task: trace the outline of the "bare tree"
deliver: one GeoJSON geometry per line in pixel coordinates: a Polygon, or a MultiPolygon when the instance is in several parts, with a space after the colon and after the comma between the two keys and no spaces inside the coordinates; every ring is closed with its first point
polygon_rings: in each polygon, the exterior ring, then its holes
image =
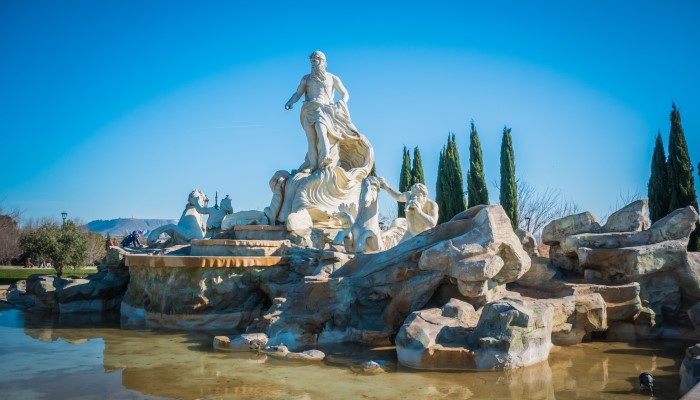
{"type": "Polygon", "coordinates": [[[4,210],[0,203],[0,265],[8,264],[12,259],[21,256],[21,249],[19,243],[20,232],[19,227],[19,223],[21,212],[17,209],[9,211],[4,210]]]}
{"type": "Polygon", "coordinates": [[[579,206],[574,202],[563,197],[560,190],[557,189],[547,188],[543,191],[539,191],[522,180],[518,180],[518,200],[520,220],[519,227],[532,233],[538,236],[546,225],[553,220],[579,212],[579,206]]]}
{"type": "MultiPolygon", "coordinates": [[[[539,191],[521,178],[517,181],[517,185],[519,224],[519,228],[530,232],[538,238],[543,227],[553,220],[579,212],[579,206],[574,202],[564,197],[559,189],[547,188],[543,191],[539,191]]],[[[494,182],[494,186],[498,187],[498,182],[494,182]]]]}
{"type": "Polygon", "coordinates": [[[621,190],[618,194],[618,196],[614,204],[610,205],[607,212],[601,219],[601,224],[605,224],[607,218],[615,212],[628,205],[642,198],[639,192],[634,192],[630,191],[624,192],[621,190]]]}
{"type": "Polygon", "coordinates": [[[106,254],[105,242],[106,240],[102,235],[96,232],[85,231],[83,234],[86,238],[87,250],[87,259],[88,265],[95,265],[99,264],[106,254]]]}

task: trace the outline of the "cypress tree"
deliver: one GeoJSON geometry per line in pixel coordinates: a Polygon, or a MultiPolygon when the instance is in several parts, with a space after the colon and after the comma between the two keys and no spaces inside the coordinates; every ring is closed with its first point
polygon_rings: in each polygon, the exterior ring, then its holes
{"type": "Polygon", "coordinates": [[[653,152],[651,167],[651,174],[649,179],[648,188],[649,210],[652,223],[657,221],[667,215],[669,211],[670,194],[669,190],[668,169],[663,142],[660,132],[657,135],[655,145],[653,152]]]}
{"type": "Polygon", "coordinates": [[[443,223],[450,218],[445,218],[445,214],[446,210],[444,187],[445,187],[445,178],[444,180],[445,173],[444,169],[445,161],[445,152],[446,150],[444,146],[440,151],[438,169],[436,183],[436,195],[435,200],[438,206],[439,214],[438,223],[443,223]]]}
{"type": "Polygon", "coordinates": [[[511,128],[504,127],[501,147],[500,160],[500,202],[506,213],[510,218],[513,229],[517,229],[519,221],[518,218],[518,210],[517,187],[515,176],[514,152],[512,147],[511,128]]]}
{"type": "Polygon", "coordinates": [[[476,129],[473,121],[471,121],[470,148],[470,167],[468,171],[467,183],[468,189],[468,208],[478,205],[489,205],[488,192],[483,167],[482,152],[476,129]]]}
{"type": "Polygon", "coordinates": [[[412,184],[421,183],[425,184],[424,174],[420,152],[418,147],[414,147],[413,160],[411,175],[411,180],[412,184]]]}
{"type": "Polygon", "coordinates": [[[378,176],[376,174],[376,167],[375,169],[376,163],[374,163],[373,162],[372,167],[369,173],[369,176],[374,176],[374,177],[378,176]]]}
{"type": "MultiPolygon", "coordinates": [[[[403,160],[400,175],[399,187],[399,191],[403,193],[409,190],[412,183],[411,180],[411,166],[410,153],[408,149],[404,145],[403,152],[403,160]]],[[[398,217],[405,217],[405,203],[397,202],[398,206],[398,217]]]]}
{"type": "Polygon", "coordinates": [[[463,179],[457,146],[454,134],[450,134],[445,148],[443,160],[443,172],[441,176],[443,180],[443,194],[445,206],[445,211],[439,215],[443,218],[443,222],[448,221],[455,215],[466,209],[466,203],[464,197],[463,179]]]}
{"type": "MultiPolygon", "coordinates": [[[[694,186],[694,177],[692,173],[692,169],[679,113],[674,103],[670,117],[671,123],[669,142],[668,173],[669,185],[671,189],[669,205],[669,212],[679,208],[683,208],[689,205],[693,206],[697,211],[698,207],[697,198],[694,186]]],[[[700,223],[696,223],[696,228],[691,234],[688,246],[688,251],[697,251],[700,245],[698,241],[700,237],[700,223]]]]}

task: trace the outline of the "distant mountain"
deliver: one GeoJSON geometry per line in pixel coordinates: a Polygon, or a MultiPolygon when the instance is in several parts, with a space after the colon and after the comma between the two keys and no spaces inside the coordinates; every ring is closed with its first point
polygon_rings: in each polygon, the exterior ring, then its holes
{"type": "Polygon", "coordinates": [[[105,220],[96,220],[89,222],[86,226],[89,231],[100,233],[105,237],[108,233],[112,236],[123,236],[135,230],[150,231],[160,226],[171,223],[176,224],[178,220],[166,219],[146,219],[124,218],[117,218],[119,219],[105,220]]]}

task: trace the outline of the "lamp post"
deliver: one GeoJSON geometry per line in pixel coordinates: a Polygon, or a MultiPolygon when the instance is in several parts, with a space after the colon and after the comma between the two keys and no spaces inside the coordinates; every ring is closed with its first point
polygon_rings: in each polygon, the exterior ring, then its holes
{"type": "Polygon", "coordinates": [[[65,224],[67,217],[68,213],[67,212],[63,212],[61,213],[62,219],[62,227],[66,226],[65,225],[65,224]]]}

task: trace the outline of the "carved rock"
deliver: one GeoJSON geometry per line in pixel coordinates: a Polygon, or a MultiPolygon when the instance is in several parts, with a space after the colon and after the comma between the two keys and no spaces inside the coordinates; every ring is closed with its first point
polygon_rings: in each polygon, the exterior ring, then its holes
{"type": "Polygon", "coordinates": [[[562,250],[568,254],[573,254],[581,247],[610,249],[648,245],[674,240],[687,241],[689,235],[695,227],[695,221],[697,221],[698,215],[692,207],[676,210],[652,225],[648,230],[637,232],[611,233],[586,233],[568,236],[561,244],[562,250]]]}
{"type": "Polygon", "coordinates": [[[682,362],[681,367],[679,372],[681,377],[680,394],[684,395],[694,387],[700,379],[700,344],[695,345],[687,348],[684,360],[682,362]]]}
{"type": "Polygon", "coordinates": [[[568,236],[580,233],[598,232],[602,229],[596,217],[589,212],[584,212],[577,214],[568,216],[552,221],[543,228],[542,235],[542,242],[548,245],[552,245],[560,243],[568,236]]]}
{"type": "Polygon", "coordinates": [[[447,316],[444,308],[419,311],[412,314],[401,328],[396,340],[399,362],[403,365],[421,369],[509,369],[522,367],[546,360],[552,345],[551,341],[553,309],[552,305],[536,301],[528,302],[512,298],[504,298],[485,305],[477,325],[473,326],[476,313],[463,306],[464,313],[467,317],[460,318],[447,316]]]}
{"type": "Polygon", "coordinates": [[[609,216],[606,223],[603,227],[604,232],[634,232],[648,229],[651,224],[649,214],[648,200],[644,199],[642,200],[638,200],[626,206],[609,216]]]}
{"type": "Polygon", "coordinates": [[[521,229],[516,229],[515,232],[519,239],[523,248],[528,254],[529,256],[534,257],[540,257],[537,240],[531,233],[521,229]]]}
{"type": "Polygon", "coordinates": [[[335,342],[350,341],[374,344],[388,344],[410,313],[421,309],[442,285],[447,285],[470,303],[482,304],[496,296],[508,282],[516,280],[530,268],[530,259],[521,246],[501,206],[479,207],[471,218],[455,220],[439,225],[384,252],[359,254],[327,277],[320,276],[310,277],[296,285],[289,285],[284,296],[289,300],[272,307],[261,319],[261,331],[267,332],[271,344],[284,343],[291,347],[312,345],[316,342],[335,342]]]}
{"type": "Polygon", "coordinates": [[[686,256],[686,241],[675,240],[641,246],[608,249],[602,248],[590,248],[582,247],[577,249],[578,258],[581,266],[585,268],[592,268],[600,271],[605,279],[634,279],[652,273],[667,271],[677,268],[683,264],[686,256]]]}

